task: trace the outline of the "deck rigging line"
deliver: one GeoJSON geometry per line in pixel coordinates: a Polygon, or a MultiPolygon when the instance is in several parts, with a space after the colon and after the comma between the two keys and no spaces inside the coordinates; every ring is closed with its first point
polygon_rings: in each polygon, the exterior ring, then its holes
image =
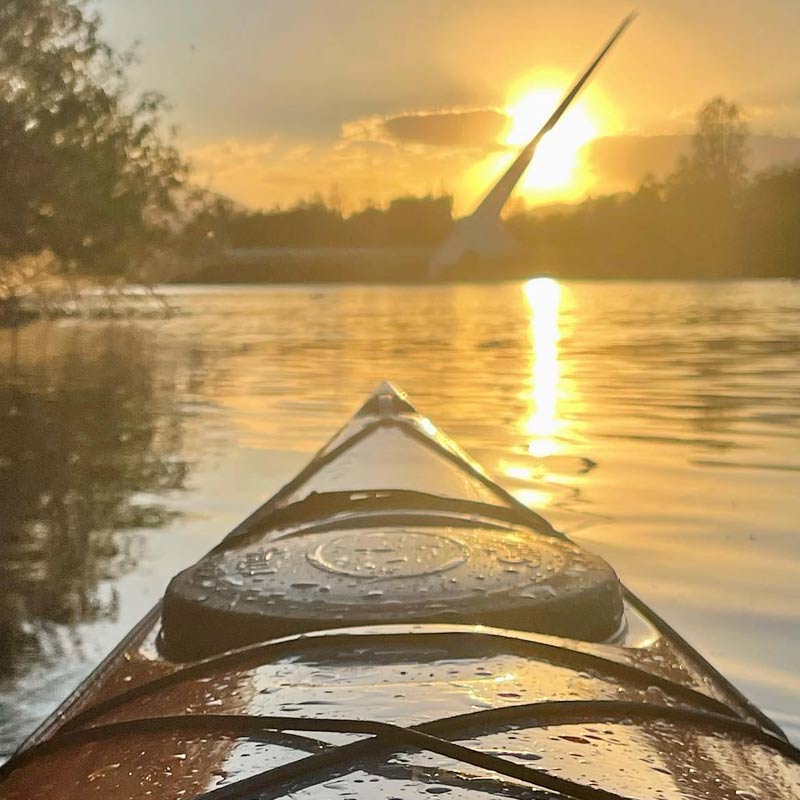
{"type": "Polygon", "coordinates": [[[337,746],[329,746],[303,738],[295,746],[303,750],[317,748],[316,753],[196,796],[195,800],[241,800],[256,795],[261,799],[283,791],[287,784],[301,782],[306,786],[320,782],[320,772],[333,767],[346,770],[354,761],[399,749],[411,749],[432,752],[580,800],[627,800],[624,796],[553,775],[543,770],[519,764],[451,741],[454,735],[502,724],[514,727],[549,727],[567,724],[668,722],[689,726],[700,731],[745,736],[754,743],[768,747],[800,764],[800,749],[744,720],[702,710],[627,701],[589,701],[542,702],[482,710],[407,727],[382,722],[346,719],[320,719],[284,716],[224,715],[204,714],[149,717],[101,725],[59,734],[24,752],[0,772],[0,780],[26,763],[62,749],[122,735],[163,732],[222,730],[252,739],[268,731],[330,732],[367,735],[371,738],[337,746]]]}

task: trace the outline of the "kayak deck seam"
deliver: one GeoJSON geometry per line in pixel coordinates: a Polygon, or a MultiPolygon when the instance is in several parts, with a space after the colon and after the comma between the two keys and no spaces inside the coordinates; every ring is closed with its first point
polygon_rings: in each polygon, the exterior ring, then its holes
{"type": "Polygon", "coordinates": [[[249,646],[196,662],[166,675],[160,676],[94,705],[67,721],[64,730],[72,730],[128,703],[190,679],[207,676],[211,670],[235,666],[245,660],[265,654],[267,658],[262,663],[266,663],[269,656],[279,657],[282,651],[293,651],[322,643],[329,645],[341,644],[344,649],[356,642],[360,645],[382,644],[408,637],[424,637],[426,643],[440,639],[450,644],[464,638],[473,643],[476,637],[485,641],[500,640],[510,652],[515,652],[524,656],[541,655],[553,663],[573,669],[594,668],[606,677],[627,679],[636,685],[647,687],[655,685],[667,691],[675,698],[717,714],[738,717],[736,711],[721,701],[690,688],[632,665],[550,643],[513,639],[488,631],[432,633],[423,631],[414,633],[342,634],[327,634],[322,636],[304,635],[294,639],[273,641],[249,646]]]}

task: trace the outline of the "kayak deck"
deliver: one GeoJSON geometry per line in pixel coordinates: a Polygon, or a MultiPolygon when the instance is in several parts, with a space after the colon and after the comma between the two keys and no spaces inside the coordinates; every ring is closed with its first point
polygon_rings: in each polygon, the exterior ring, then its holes
{"type": "Polygon", "coordinates": [[[161,649],[172,658],[187,660],[275,637],[333,627],[415,622],[492,625],[598,641],[614,636],[623,622],[619,579],[608,564],[556,533],[547,523],[494,484],[456,445],[415,410],[396,389],[384,385],[291,483],[210,554],[172,580],[164,596],[161,649]]]}
{"type": "Polygon", "coordinates": [[[302,473],[196,565],[175,578],[162,604],[155,609],[3,769],[0,797],[106,798],[415,797],[446,793],[454,797],[587,798],[780,798],[800,796],[799,756],[778,728],[624,587],[604,561],[581,550],[495,484],[391,387],[383,386],[302,473]],[[424,469],[415,471],[415,452],[433,456],[458,472],[421,485],[424,469]],[[387,430],[407,437],[405,455],[394,460],[383,435],[387,430]],[[573,555],[592,567],[567,575],[566,559],[573,555]],[[596,571],[588,593],[582,579],[596,571]]]}

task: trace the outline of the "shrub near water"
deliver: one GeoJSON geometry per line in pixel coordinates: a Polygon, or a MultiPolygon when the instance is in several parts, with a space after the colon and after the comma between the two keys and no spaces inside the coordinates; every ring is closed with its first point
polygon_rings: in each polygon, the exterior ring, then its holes
{"type": "Polygon", "coordinates": [[[7,270],[14,260],[49,250],[63,269],[98,274],[135,275],[152,253],[167,242],[177,217],[180,196],[186,185],[186,168],[176,148],[163,137],[161,126],[164,98],[152,92],[133,97],[125,78],[132,54],[117,54],[98,37],[98,16],[87,13],[83,6],[67,0],[5,0],[0,6],[0,198],[0,255],[7,270]]]}

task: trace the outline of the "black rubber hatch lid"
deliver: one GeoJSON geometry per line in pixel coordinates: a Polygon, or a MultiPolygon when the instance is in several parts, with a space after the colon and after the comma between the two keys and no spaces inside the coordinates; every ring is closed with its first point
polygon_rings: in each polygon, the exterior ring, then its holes
{"type": "Polygon", "coordinates": [[[163,644],[168,655],[183,659],[197,658],[257,641],[314,630],[365,624],[418,623],[483,624],[595,641],[611,637],[621,624],[622,603],[616,574],[603,560],[566,541],[523,530],[464,526],[375,526],[310,532],[278,539],[257,540],[211,554],[174,578],[168,588],[163,605],[163,644]]]}

